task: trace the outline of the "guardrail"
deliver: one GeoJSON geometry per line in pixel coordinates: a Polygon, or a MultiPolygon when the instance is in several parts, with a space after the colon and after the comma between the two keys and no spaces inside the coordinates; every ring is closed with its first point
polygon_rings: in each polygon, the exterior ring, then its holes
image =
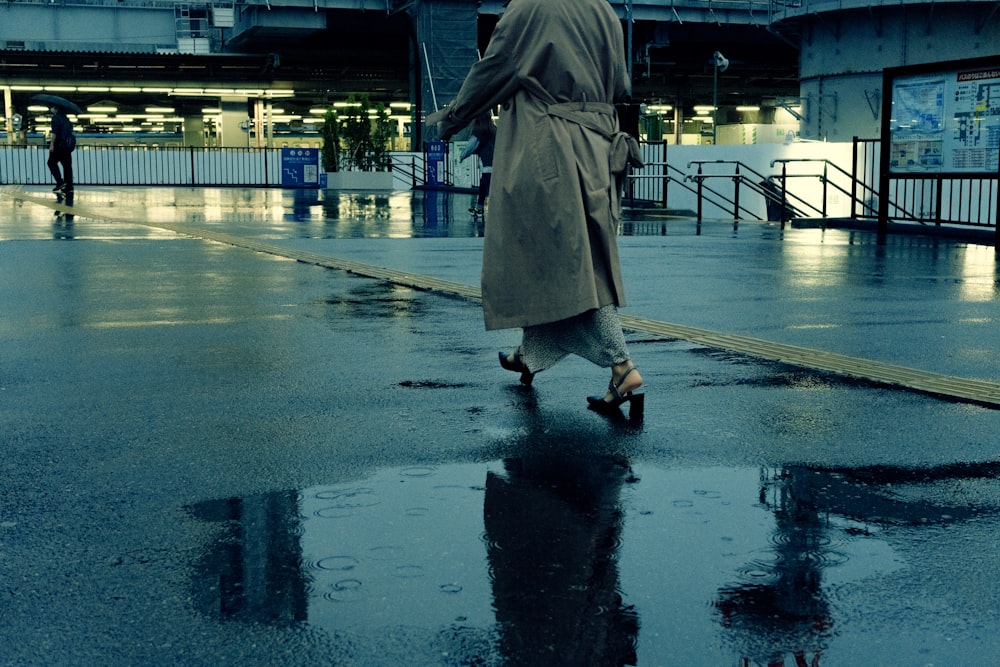
{"type": "Polygon", "coordinates": [[[677,184],[693,195],[694,215],[700,223],[709,208],[734,221],[762,219],[760,203],[767,209],[767,220],[786,222],[794,217],[829,217],[831,200],[846,198],[850,213],[833,214],[859,219],[879,219],[879,201],[885,197],[889,221],[942,226],[997,227],[997,211],[1000,206],[1000,175],[990,174],[953,175],[931,174],[891,174],[887,184],[883,184],[880,175],[880,140],[854,138],[850,169],[824,158],[778,158],[770,161],[770,168],[780,167],[779,171],[766,175],[740,160],[691,160],[683,171],[668,162],[666,145],[645,144],[647,167],[630,175],[627,193],[632,200],[668,207],[668,188],[677,184]],[[712,165],[718,165],[722,170],[709,171],[712,165]]]}
{"type": "MultiPolygon", "coordinates": [[[[137,146],[102,146],[80,145],[73,155],[74,184],[84,186],[117,185],[126,186],[261,187],[282,187],[282,148],[232,148],[137,146]]],[[[47,146],[0,145],[0,184],[41,185],[52,184],[53,179],[46,165],[49,153],[47,146]]],[[[391,156],[393,169],[403,171],[396,174],[396,180],[414,187],[424,179],[422,157],[413,159],[420,163],[419,167],[409,167],[411,154],[391,156]]]]}
{"type": "MultiPolygon", "coordinates": [[[[713,194],[712,203],[724,209],[730,208],[734,221],[747,219],[762,220],[760,216],[740,204],[741,192],[744,188],[764,198],[769,218],[773,216],[774,206],[780,206],[781,222],[793,217],[804,217],[804,213],[790,202],[792,198],[783,181],[780,192],[774,187],[772,178],[764,175],[740,161],[728,160],[700,160],[690,162],[687,166],[698,165],[697,173],[687,177],[696,183],[698,198],[697,219],[700,223],[703,218],[703,204],[706,190],[713,194]],[[711,179],[725,179],[733,181],[733,193],[732,197],[709,188],[704,182],[711,179]],[[709,164],[722,165],[732,165],[734,169],[732,174],[704,174],[704,166],[709,164]],[[752,178],[747,178],[747,173],[751,174],[752,178]]],[[[802,204],[810,205],[801,199],[802,204]]]]}
{"type": "MultiPolygon", "coordinates": [[[[73,153],[74,183],[83,185],[262,186],[281,186],[281,148],[219,148],[133,146],[119,147],[82,145],[73,153]]],[[[47,184],[53,182],[47,167],[48,148],[39,146],[0,146],[0,183],[31,185],[47,184]]]]}

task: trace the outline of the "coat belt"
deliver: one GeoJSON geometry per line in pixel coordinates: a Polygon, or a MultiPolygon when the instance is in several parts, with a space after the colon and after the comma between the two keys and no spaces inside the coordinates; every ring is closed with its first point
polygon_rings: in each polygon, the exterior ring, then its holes
{"type": "Polygon", "coordinates": [[[628,166],[641,169],[644,165],[638,143],[633,136],[623,131],[609,132],[596,120],[595,115],[604,115],[616,120],[616,111],[614,106],[606,103],[584,102],[566,102],[546,105],[548,115],[564,119],[596,132],[611,142],[610,163],[611,174],[622,176],[628,166]]]}

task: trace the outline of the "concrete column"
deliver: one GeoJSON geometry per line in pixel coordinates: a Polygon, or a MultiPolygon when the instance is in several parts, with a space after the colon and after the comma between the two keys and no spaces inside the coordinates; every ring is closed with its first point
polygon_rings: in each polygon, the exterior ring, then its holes
{"type": "Polygon", "coordinates": [[[205,147],[205,123],[203,118],[200,114],[196,116],[188,116],[184,117],[183,128],[183,142],[185,146],[205,147]]]}
{"type": "Polygon", "coordinates": [[[803,119],[801,129],[803,138],[834,141],[850,141],[852,137],[877,138],[881,133],[882,72],[886,68],[996,55],[1000,39],[1000,21],[983,21],[987,7],[981,3],[949,4],[945,10],[931,3],[905,3],[898,6],[888,5],[865,9],[818,11],[801,18],[800,93],[803,119]]]}
{"type": "Polygon", "coordinates": [[[10,142],[13,135],[13,126],[12,117],[14,112],[13,107],[11,90],[9,86],[3,86],[4,98],[5,130],[8,142],[10,142]]]}
{"type": "Polygon", "coordinates": [[[265,124],[265,107],[264,100],[257,98],[254,102],[254,114],[253,123],[255,139],[254,145],[259,148],[268,147],[269,128],[265,124]]]}
{"type": "Polygon", "coordinates": [[[241,124],[248,119],[248,97],[227,97],[220,99],[221,119],[219,147],[248,147],[248,133],[242,129],[241,124]]]}

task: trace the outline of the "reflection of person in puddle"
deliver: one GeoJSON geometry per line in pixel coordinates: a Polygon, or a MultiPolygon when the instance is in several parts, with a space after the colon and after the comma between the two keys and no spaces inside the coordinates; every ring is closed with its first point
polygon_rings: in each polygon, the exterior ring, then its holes
{"type": "MultiPolygon", "coordinates": [[[[54,212],[54,238],[58,240],[61,239],[74,239],[73,226],[75,215],[64,208],[57,208],[54,212]]],[[[57,202],[66,206],[71,207],[74,199],[72,190],[57,193],[57,202]]]]}
{"type": "Polygon", "coordinates": [[[491,578],[502,653],[509,665],[586,666],[635,664],[638,620],[633,608],[624,604],[618,589],[616,554],[620,541],[622,514],[619,504],[619,491],[629,472],[628,464],[611,457],[532,456],[505,461],[506,475],[489,473],[486,482],[484,514],[491,578]]]}
{"type": "Polygon", "coordinates": [[[715,604],[720,613],[723,626],[729,630],[731,638],[745,656],[763,661],[770,667],[782,667],[785,663],[785,656],[790,653],[797,667],[818,667],[832,624],[829,606],[822,589],[822,570],[830,551],[826,513],[819,513],[816,495],[817,476],[802,468],[788,468],[776,477],[777,500],[771,508],[774,512],[776,525],[772,541],[775,546],[774,564],[754,563],[754,571],[766,574],[766,583],[755,582],[724,588],[715,604]]]}

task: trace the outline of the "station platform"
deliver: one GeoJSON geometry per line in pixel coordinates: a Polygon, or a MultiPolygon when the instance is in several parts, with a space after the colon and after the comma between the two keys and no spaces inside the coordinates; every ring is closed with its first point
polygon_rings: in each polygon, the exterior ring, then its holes
{"type": "Polygon", "coordinates": [[[423,191],[383,193],[259,189],[79,188],[69,201],[42,188],[0,188],[0,590],[3,594],[0,665],[722,665],[815,664],[988,664],[1000,650],[996,535],[1000,533],[1000,356],[997,256],[991,244],[913,235],[879,238],[865,230],[706,222],[627,211],[619,238],[628,303],[622,311],[631,352],[646,381],[645,418],[610,420],[587,410],[585,396],[603,391],[608,373],[574,357],[537,376],[530,389],[496,364],[496,351],[517,344],[517,331],[484,332],[478,294],[484,221],[467,214],[471,195],[423,191]]]}

